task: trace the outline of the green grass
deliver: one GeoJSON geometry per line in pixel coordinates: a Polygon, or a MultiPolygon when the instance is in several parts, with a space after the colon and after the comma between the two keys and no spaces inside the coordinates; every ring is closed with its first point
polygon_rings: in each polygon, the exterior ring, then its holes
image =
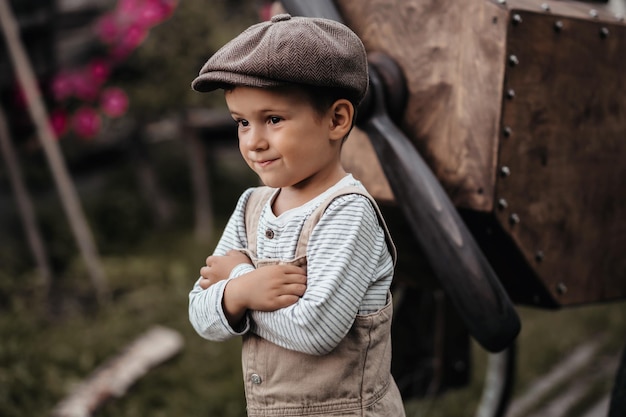
{"type": "Polygon", "coordinates": [[[239,372],[239,341],[212,343],[203,340],[195,334],[187,320],[187,295],[206,254],[191,239],[169,237],[166,253],[151,252],[119,258],[104,258],[104,264],[114,296],[111,302],[101,307],[96,307],[84,271],[78,265],[62,277],[63,289],[56,291],[50,309],[38,296],[33,277],[12,278],[2,275],[3,291],[12,291],[11,303],[0,315],[1,342],[0,350],[0,415],[7,417],[46,415],[63,396],[78,382],[140,334],[155,324],[167,326],[181,332],[185,342],[182,352],[144,377],[122,398],[108,403],[98,412],[97,416],[208,416],[244,416],[241,378],[239,372]]]}

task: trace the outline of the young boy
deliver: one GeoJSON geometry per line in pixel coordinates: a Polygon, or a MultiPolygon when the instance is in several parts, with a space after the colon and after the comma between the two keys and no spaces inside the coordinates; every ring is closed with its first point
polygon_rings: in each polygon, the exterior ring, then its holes
{"type": "Polygon", "coordinates": [[[248,189],[240,198],[213,255],[209,256],[189,296],[189,317],[194,328],[203,338],[219,341],[243,335],[242,360],[248,416],[404,416],[403,402],[390,372],[391,352],[390,330],[392,311],[390,289],[395,259],[395,250],[377,206],[360,182],[344,171],[340,162],[341,145],[353,127],[357,105],[366,93],[368,82],[366,52],[359,38],[347,27],[331,20],[295,17],[284,14],[252,26],[215,53],[203,67],[191,86],[201,93],[223,88],[228,109],[237,123],[240,152],[247,163],[267,186],[248,189]]]}

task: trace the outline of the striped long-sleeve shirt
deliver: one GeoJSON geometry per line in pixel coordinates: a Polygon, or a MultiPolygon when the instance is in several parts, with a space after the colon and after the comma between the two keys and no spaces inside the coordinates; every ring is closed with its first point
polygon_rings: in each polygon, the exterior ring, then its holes
{"type": "MultiPolygon", "coordinates": [[[[313,230],[307,248],[307,290],[299,301],[291,306],[271,312],[248,311],[241,328],[234,329],[229,325],[222,308],[222,298],[227,280],[220,281],[203,291],[198,280],[189,295],[189,314],[192,325],[201,336],[210,340],[223,340],[252,331],[261,337],[285,348],[319,356],[330,352],[348,332],[357,314],[368,314],[381,308],[387,303],[387,294],[393,275],[393,262],[387,246],[384,233],[374,209],[366,197],[356,194],[349,194],[337,198],[330,204],[313,230]]],[[[288,211],[275,217],[268,202],[263,209],[257,233],[257,255],[259,259],[271,259],[290,260],[294,258],[299,235],[305,220],[325,198],[338,188],[350,185],[363,186],[349,174],[325,193],[300,207],[288,211]],[[269,228],[275,233],[269,239],[265,232],[269,228]]],[[[247,248],[244,210],[252,188],[242,194],[215,250],[214,255],[224,255],[228,250],[247,248]]],[[[233,270],[229,279],[235,279],[254,267],[241,264],[233,270]]]]}

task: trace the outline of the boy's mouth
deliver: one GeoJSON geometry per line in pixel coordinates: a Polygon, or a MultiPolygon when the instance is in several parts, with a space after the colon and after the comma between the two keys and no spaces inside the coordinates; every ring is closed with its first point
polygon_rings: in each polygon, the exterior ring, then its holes
{"type": "Polygon", "coordinates": [[[260,160],[254,161],[254,164],[262,168],[264,168],[268,166],[273,163],[277,159],[269,159],[267,160],[260,160]]]}

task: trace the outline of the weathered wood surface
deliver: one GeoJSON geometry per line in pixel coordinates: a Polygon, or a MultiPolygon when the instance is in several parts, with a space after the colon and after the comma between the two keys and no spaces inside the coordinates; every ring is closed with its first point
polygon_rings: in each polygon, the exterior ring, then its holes
{"type": "Polygon", "coordinates": [[[499,152],[499,169],[507,171],[508,175],[498,176],[495,198],[506,200],[506,207],[496,211],[499,222],[510,235],[558,303],[562,305],[584,303],[626,297],[626,259],[623,255],[626,243],[626,95],[626,26],[622,23],[609,24],[590,19],[572,18],[518,10],[521,22],[509,28],[507,54],[515,57],[516,65],[506,67],[505,89],[514,91],[514,97],[503,101],[502,124],[510,129],[510,136],[502,139],[499,152]],[[558,19],[563,26],[555,32],[554,25],[558,19]],[[601,32],[604,27],[609,32],[605,37],[601,32]]]}
{"type": "MultiPolygon", "coordinates": [[[[612,15],[600,4],[552,1],[510,0],[504,3],[488,0],[465,1],[371,0],[365,2],[335,1],[346,23],[361,37],[369,53],[379,51],[391,56],[403,70],[409,92],[401,127],[427,161],[457,208],[492,215],[514,245],[513,253],[502,254],[519,257],[559,305],[580,304],[626,297],[626,259],[620,254],[626,246],[626,197],[622,183],[626,176],[626,143],[623,136],[626,129],[626,24],[612,15]],[[499,200],[505,201],[505,207],[499,208],[499,200]],[[502,169],[511,174],[502,178],[502,169]],[[507,97],[510,89],[515,97],[507,97]]],[[[345,159],[357,166],[370,150],[347,148],[345,159]]],[[[377,174],[364,178],[366,187],[376,187],[375,197],[388,188],[377,174]]],[[[514,280],[528,279],[519,274],[514,280]]]]}
{"type": "Polygon", "coordinates": [[[377,200],[381,201],[392,202],[394,198],[393,194],[377,157],[371,143],[368,138],[366,133],[355,127],[346,141],[343,146],[342,153],[342,163],[345,169],[350,172],[365,185],[368,190],[377,200]]]}
{"type": "Polygon", "coordinates": [[[107,400],[125,395],[128,388],[151,369],[176,354],[183,347],[183,338],[178,332],[164,327],[157,326],[149,330],[138,338],[117,356],[113,358],[94,371],[88,378],[77,386],[52,412],[52,417],[89,417],[107,400]]]}
{"type": "Polygon", "coordinates": [[[490,3],[482,1],[430,0],[377,0],[363,1],[338,0],[336,3],[345,21],[362,39],[368,52],[381,51],[393,58],[403,70],[407,82],[408,100],[403,117],[402,129],[414,143],[441,182],[456,206],[482,211],[490,211],[493,205],[493,193],[502,87],[506,20],[506,10],[490,3]]]}

